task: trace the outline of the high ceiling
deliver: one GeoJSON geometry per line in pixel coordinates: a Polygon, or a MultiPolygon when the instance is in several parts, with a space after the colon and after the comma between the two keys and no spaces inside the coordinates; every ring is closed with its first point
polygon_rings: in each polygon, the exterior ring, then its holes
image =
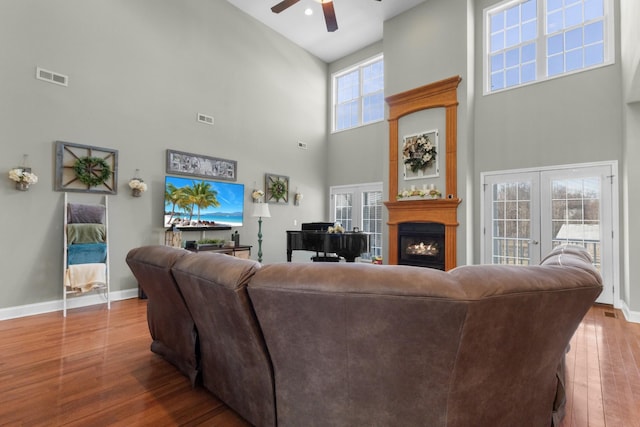
{"type": "Polygon", "coordinates": [[[327,32],[320,0],[302,0],[279,14],[272,13],[271,8],[281,0],[226,0],[231,4],[284,36],[311,53],[326,62],[332,62],[375,42],[383,38],[383,22],[425,1],[426,0],[384,0],[380,1],[368,0],[334,0],[334,7],[339,29],[332,33],[327,32]],[[305,10],[309,8],[314,12],[309,16],[305,15],[305,10]]]}

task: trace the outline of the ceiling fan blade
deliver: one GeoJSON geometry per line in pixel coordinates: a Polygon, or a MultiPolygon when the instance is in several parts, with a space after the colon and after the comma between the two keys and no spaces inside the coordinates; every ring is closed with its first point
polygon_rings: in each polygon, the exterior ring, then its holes
{"type": "Polygon", "coordinates": [[[273,13],[279,13],[299,2],[299,0],[284,0],[272,7],[271,9],[273,13]]]}
{"type": "Polygon", "coordinates": [[[324,14],[327,30],[327,31],[332,32],[336,31],[338,28],[333,2],[334,1],[322,2],[322,7],[324,14]]]}

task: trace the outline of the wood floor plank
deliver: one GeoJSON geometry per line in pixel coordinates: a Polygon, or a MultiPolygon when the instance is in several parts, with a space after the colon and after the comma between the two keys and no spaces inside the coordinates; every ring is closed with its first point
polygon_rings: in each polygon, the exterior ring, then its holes
{"type": "MultiPolygon", "coordinates": [[[[146,301],[133,299],[113,303],[110,312],[103,305],[71,310],[67,318],[62,317],[62,312],[0,321],[0,426],[188,426],[247,427],[248,423],[202,387],[192,388],[188,380],[171,365],[150,351],[150,339],[146,318],[146,301]]],[[[588,312],[571,340],[571,348],[566,357],[567,379],[567,398],[566,415],[560,427],[640,427],[640,325],[626,322],[620,311],[607,306],[596,305],[588,312]]]]}

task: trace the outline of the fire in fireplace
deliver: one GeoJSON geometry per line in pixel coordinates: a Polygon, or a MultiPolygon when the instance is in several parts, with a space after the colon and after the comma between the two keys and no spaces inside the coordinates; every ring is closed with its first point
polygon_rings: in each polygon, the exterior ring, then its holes
{"type": "Polygon", "coordinates": [[[445,254],[444,250],[445,238],[445,228],[444,224],[431,222],[411,222],[409,223],[400,223],[398,229],[398,263],[402,265],[408,265],[433,268],[445,270],[445,254]]]}

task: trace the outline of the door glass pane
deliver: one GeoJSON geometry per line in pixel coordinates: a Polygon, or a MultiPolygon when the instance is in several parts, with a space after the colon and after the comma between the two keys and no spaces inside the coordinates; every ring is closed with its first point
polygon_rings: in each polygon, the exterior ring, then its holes
{"type": "Polygon", "coordinates": [[[585,246],[593,258],[595,266],[600,270],[601,264],[600,215],[601,181],[599,176],[592,177],[565,179],[552,179],[552,226],[551,230],[552,248],[564,244],[571,244],[585,246]]]}
{"type": "Polygon", "coordinates": [[[367,255],[363,254],[362,258],[366,259],[375,256],[382,256],[382,230],[383,224],[382,215],[383,211],[382,196],[382,191],[363,192],[363,204],[362,209],[363,213],[362,220],[362,231],[370,234],[370,248],[371,252],[367,255]]]}
{"type": "Polygon", "coordinates": [[[347,230],[352,230],[352,214],[353,200],[352,193],[342,193],[335,195],[335,222],[340,224],[347,230]]]}
{"type": "Polygon", "coordinates": [[[507,264],[526,265],[530,264],[531,218],[531,182],[520,182],[498,183],[492,186],[493,203],[492,216],[492,264],[507,264]]]}

